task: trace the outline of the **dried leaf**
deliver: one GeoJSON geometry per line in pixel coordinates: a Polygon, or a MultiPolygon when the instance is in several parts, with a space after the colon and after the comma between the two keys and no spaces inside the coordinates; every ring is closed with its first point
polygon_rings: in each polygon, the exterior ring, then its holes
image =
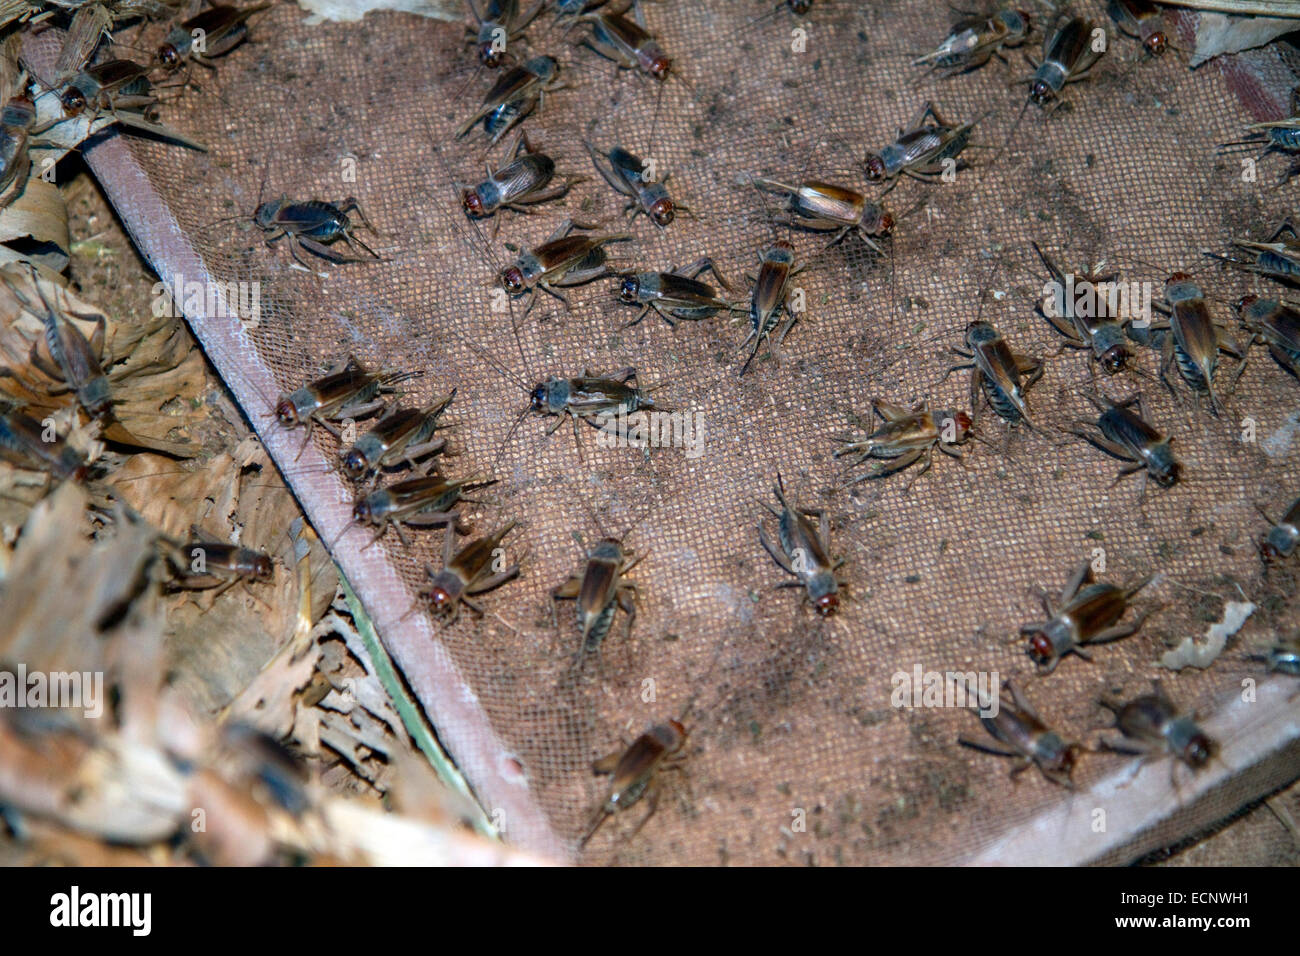
{"type": "Polygon", "coordinates": [[[55,84],[61,84],[83,68],[89,61],[100,41],[109,31],[113,23],[113,17],[104,5],[92,3],[80,7],[73,16],[55,67],[55,84]]]}
{"type": "Polygon", "coordinates": [[[1169,0],[1170,4],[1205,11],[1216,11],[1239,15],[1251,15],[1300,18],[1300,4],[1293,0],[1169,0]]]}
{"type": "Polygon", "coordinates": [[[323,832],[310,835],[309,845],[319,852],[329,852],[351,863],[381,866],[529,866],[552,865],[545,861],[459,830],[424,823],[367,806],[360,799],[326,798],[321,809],[325,828],[323,832]]]}
{"type": "Polygon", "coordinates": [[[354,22],[361,20],[367,13],[387,10],[410,13],[439,20],[458,22],[465,19],[465,12],[462,5],[456,0],[298,0],[299,6],[313,15],[307,22],[313,24],[325,21],[354,22]]]}
{"type": "Polygon", "coordinates": [[[0,211],[0,263],[31,260],[54,272],[61,272],[68,264],[70,241],[68,232],[66,208],[62,194],[56,186],[42,179],[38,171],[43,168],[33,161],[24,189],[0,211]],[[35,245],[39,252],[20,252],[3,244],[18,240],[35,245]]]}
{"type": "Polygon", "coordinates": [[[0,267],[0,314],[9,318],[0,331],[0,362],[6,370],[6,388],[18,403],[38,409],[68,407],[76,400],[74,396],[51,397],[50,389],[57,385],[29,361],[33,346],[54,366],[43,339],[46,301],[89,340],[101,321],[105,327],[106,348],[101,360],[112,387],[114,418],[104,429],[104,436],[117,443],[187,458],[201,451],[193,444],[171,441],[165,436],[203,417],[192,410],[187,422],[178,417],[175,401],[180,396],[198,396],[206,387],[201,356],[187,343],[176,318],[145,316],[136,321],[116,322],[44,275],[35,281],[26,262],[0,267]],[[125,361],[114,366],[115,355],[125,355],[125,361]]]}
{"type": "Polygon", "coordinates": [[[30,670],[53,671],[101,670],[109,661],[104,655],[104,628],[141,590],[147,567],[154,557],[152,529],[127,523],[106,540],[91,543],[85,509],[88,502],[86,491],[73,482],[65,482],[33,509],[16,548],[0,600],[0,660],[25,664],[30,670]],[[78,595],[74,602],[67,595],[78,595]]]}
{"type": "Polygon", "coordinates": [[[1195,46],[1190,65],[1194,68],[1220,55],[1229,54],[1262,46],[1282,35],[1300,29],[1295,19],[1262,17],[1230,17],[1217,13],[1207,12],[1201,14],[1197,27],[1195,46]]]}
{"type": "MultiPolygon", "coordinates": [[[[270,660],[301,633],[297,563],[286,529],[300,515],[295,501],[275,476],[260,444],[250,436],[230,455],[221,454],[192,470],[152,455],[135,455],[105,482],[144,518],[176,540],[186,540],[193,524],[210,537],[269,552],[275,560],[272,580],[232,588],[213,604],[204,592],[179,593],[168,617],[170,666],[175,674],[175,686],[198,711],[211,714],[225,707],[254,682],[270,660]]],[[[333,563],[317,541],[309,551],[311,619],[318,619],[327,609],[337,587],[333,563]]],[[[255,692],[280,700],[284,695],[268,692],[264,684],[255,692]]],[[[274,721],[286,731],[293,721],[285,725],[282,712],[274,721]]]]}

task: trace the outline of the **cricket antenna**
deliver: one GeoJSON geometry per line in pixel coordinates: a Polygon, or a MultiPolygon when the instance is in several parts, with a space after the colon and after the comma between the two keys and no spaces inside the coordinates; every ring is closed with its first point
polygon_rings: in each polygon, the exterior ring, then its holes
{"type": "Polygon", "coordinates": [[[755,177],[750,177],[750,183],[759,198],[765,214],[765,220],[768,225],[772,233],[774,241],[779,240],[781,237],[775,226],[775,222],[771,214],[770,206],[766,203],[766,197],[762,189],[759,184],[760,180],[755,177]]]}
{"type": "Polygon", "coordinates": [[[734,30],[730,36],[729,39],[754,28],[757,25],[765,21],[774,19],[780,12],[781,8],[786,5],[785,0],[780,1],[768,12],[750,20],[734,30]]]}
{"type": "Polygon", "coordinates": [[[496,457],[493,462],[492,470],[495,471],[501,460],[510,441],[520,424],[527,415],[531,407],[530,405],[525,405],[513,422],[502,442],[496,457]]]}
{"type": "Polygon", "coordinates": [[[595,834],[600,827],[610,815],[610,811],[606,809],[606,805],[603,801],[595,815],[593,820],[584,834],[579,843],[579,850],[584,849],[588,842],[595,834]]]}
{"type": "Polygon", "coordinates": [[[1059,285],[1063,287],[1065,284],[1065,275],[1049,258],[1036,241],[1030,239],[1030,245],[1037,254],[1053,279],[1059,285]]]}
{"type": "MultiPolygon", "coordinates": [[[[496,256],[489,242],[475,219],[466,214],[467,219],[478,238],[485,259],[490,268],[496,269],[499,277],[502,270],[501,262],[496,256]]],[[[515,320],[513,305],[507,293],[506,303],[510,314],[510,324],[525,371],[529,371],[529,366],[519,333],[519,325],[515,320]]],[[[432,142],[434,151],[448,176],[448,182],[455,198],[456,182],[433,135],[434,132],[426,116],[425,123],[432,142]]],[[[498,279],[494,279],[491,284],[500,288],[498,279]]],[[[473,242],[468,244],[473,251],[473,242]]]]}
{"type": "Polygon", "coordinates": [[[1195,269],[1179,267],[1162,266],[1124,252],[1113,253],[1116,259],[1123,260],[1153,271],[1157,276],[1161,276],[1166,279],[1175,272],[1182,272],[1188,276],[1194,278],[1209,268],[1210,263],[1206,263],[1195,269]]]}
{"type": "Polygon", "coordinates": [[[991,260],[989,269],[977,293],[979,300],[975,322],[981,321],[984,306],[986,298],[985,294],[987,291],[993,274],[998,264],[998,259],[996,255],[990,255],[991,260]]]}
{"type": "Polygon", "coordinates": [[[451,334],[468,346],[471,350],[491,368],[521,390],[530,399],[515,419],[503,440],[492,466],[494,470],[503,457],[505,450],[518,427],[531,409],[531,398],[533,389],[517,377],[489,352],[455,329],[449,329],[451,334]]]}
{"type": "MultiPolygon", "coordinates": [[[[1029,97],[1027,96],[1006,139],[989,163],[988,168],[994,167],[1018,130],[1021,123],[1031,101],[1029,97]]],[[[980,182],[983,183],[983,176],[980,176],[980,182]]]]}
{"type": "Polygon", "coordinates": [[[688,700],[686,704],[677,717],[679,723],[685,724],[701,692],[708,684],[723,651],[726,647],[726,638],[719,641],[710,661],[708,668],[702,677],[691,681],[697,686],[695,691],[688,700]]]}
{"type": "Polygon", "coordinates": [[[1155,58],[1144,47],[1139,55],[1134,60],[1131,66],[1119,76],[1115,82],[1116,87],[1122,85],[1135,71],[1141,64],[1155,58]]]}
{"type": "Polygon", "coordinates": [[[658,94],[656,100],[656,104],[649,135],[647,142],[647,153],[653,149],[654,138],[662,104],[664,88],[663,84],[660,84],[658,94]]]}
{"type": "Polygon", "coordinates": [[[532,389],[486,350],[461,333],[454,329],[447,329],[453,335],[464,343],[491,367],[526,394],[531,394],[532,389]]]}
{"type": "Polygon", "coordinates": [[[336,545],[349,531],[358,526],[358,521],[354,517],[347,522],[345,526],[327,545],[327,550],[332,554],[336,545]]]}

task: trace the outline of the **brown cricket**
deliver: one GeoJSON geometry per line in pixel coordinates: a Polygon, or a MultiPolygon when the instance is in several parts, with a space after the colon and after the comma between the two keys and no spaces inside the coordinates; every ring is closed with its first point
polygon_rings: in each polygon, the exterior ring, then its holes
{"type": "Polygon", "coordinates": [[[1218,747],[1197,724],[1194,714],[1183,714],[1164,691],[1159,680],[1153,680],[1153,693],[1138,696],[1127,703],[1104,695],[1099,702],[1115,714],[1115,727],[1124,735],[1122,740],[1101,740],[1102,745],[1111,751],[1148,757],[1163,753],[1171,754],[1194,770],[1206,766],[1218,747]]]}
{"type": "Polygon", "coordinates": [[[619,13],[584,13],[574,18],[576,23],[587,23],[591,28],[591,35],[583,39],[583,44],[616,63],[619,69],[639,70],[660,81],[667,80],[673,63],[652,35],[640,24],[619,13]]]}
{"type": "Polygon", "coordinates": [[[1126,318],[1112,313],[1109,298],[1101,295],[1100,290],[1113,288],[1117,273],[1102,274],[1099,267],[1090,272],[1066,275],[1035,242],[1030,242],[1051,275],[1052,290],[1040,302],[1039,311],[1055,329],[1064,336],[1068,347],[1090,351],[1094,359],[1111,375],[1123,370],[1132,356],[1125,342],[1126,318]]]}
{"type": "Polygon", "coordinates": [[[1048,620],[1022,625],[1021,634],[1029,638],[1028,655],[1038,666],[1041,674],[1052,674],[1063,657],[1073,652],[1088,661],[1092,658],[1082,649],[1088,645],[1106,643],[1122,639],[1137,631],[1153,609],[1143,610],[1129,622],[1121,623],[1133,597],[1151,581],[1149,576],[1128,587],[1094,582],[1091,562],[1084,562],[1067,583],[1061,595],[1062,606],[1055,608],[1045,592],[1041,597],[1048,620]]]}
{"type": "Polygon", "coordinates": [[[484,612],[468,598],[497,587],[519,574],[518,564],[505,566],[501,542],[518,523],[512,520],[491,534],[474,540],[453,554],[454,536],[448,533],[444,539],[443,570],[437,571],[430,565],[424,565],[431,582],[420,594],[435,615],[446,618],[448,622],[457,620],[462,603],[481,616],[484,612]]]}
{"type": "Polygon", "coordinates": [[[557,288],[577,286],[611,274],[604,247],[607,243],[632,239],[630,234],[569,234],[574,224],[566,219],[543,244],[531,250],[521,250],[514,264],[502,270],[498,279],[509,296],[527,295],[531,296],[530,311],[534,302],[537,287],[556,297],[569,308],[569,299],[557,288]]]}
{"type": "Polygon", "coordinates": [[[54,479],[83,481],[86,477],[89,469],[85,456],[70,445],[65,438],[58,435],[51,420],[39,421],[14,407],[0,413],[0,458],[20,468],[46,472],[54,479]]]}
{"type": "Polygon", "coordinates": [[[478,121],[483,121],[485,132],[489,139],[489,145],[493,145],[504,136],[506,132],[530,114],[540,103],[544,103],[546,93],[563,88],[556,80],[559,69],[557,61],[547,55],[532,59],[503,73],[485,96],[481,106],[456,131],[456,138],[464,136],[478,121]]]}
{"type": "Polygon", "coordinates": [[[864,162],[867,179],[872,182],[890,181],[889,190],[900,181],[899,177],[906,175],[925,182],[935,182],[950,168],[953,172],[967,164],[956,159],[968,145],[975,122],[956,124],[950,123],[943,119],[932,102],[926,101],[918,114],[906,129],[900,128],[896,140],[874,153],[868,153],[864,162]]]}
{"type": "Polygon", "coordinates": [[[768,341],[770,354],[776,358],[775,347],[779,347],[797,319],[797,311],[789,307],[788,296],[790,279],[804,269],[804,265],[795,262],[793,245],[786,240],[777,240],[762,253],[760,269],[757,275],[746,274],[754,283],[749,313],[751,326],[750,333],[741,346],[742,350],[752,339],[755,345],[739,374],[743,377],[764,341],[768,341]],[[789,317],[773,344],[771,338],[784,308],[789,317]]]}
{"type": "Polygon", "coordinates": [[[1165,283],[1165,297],[1167,304],[1159,307],[1170,314],[1167,322],[1153,323],[1152,328],[1169,328],[1172,334],[1165,338],[1160,378],[1174,392],[1166,374],[1170,365],[1176,362],[1183,379],[1194,392],[1208,394],[1213,412],[1218,415],[1223,407],[1214,387],[1214,377],[1218,367],[1220,350],[1238,358],[1239,364],[1234,383],[1244,367],[1244,352],[1222,325],[1212,317],[1204,293],[1188,273],[1176,272],[1165,283]]]}
{"type": "MultiPolygon", "coordinates": [[[[977,707],[971,709],[986,730],[999,744],[995,744],[959,737],[957,742],[966,747],[999,756],[1013,758],[1017,761],[1009,773],[1013,778],[1032,765],[1037,766],[1044,777],[1051,782],[1070,789],[1075,788],[1070,776],[1080,749],[1077,743],[1068,742],[1044,723],[1019,690],[1007,680],[1002,689],[1011,693],[1012,701],[1000,699],[994,712],[987,715],[977,707]]],[[[981,702],[986,707],[991,702],[981,702]]]]}
{"type": "Polygon", "coordinates": [[[973,427],[970,416],[963,411],[948,409],[929,409],[924,401],[910,409],[878,399],[873,404],[874,411],[885,421],[880,428],[863,438],[843,437],[844,444],[834,452],[833,457],[859,455],[852,465],[859,465],[871,458],[886,460],[871,470],[852,480],[850,484],[895,474],[924,459],[921,469],[912,480],[916,480],[931,468],[933,450],[937,447],[941,452],[960,460],[964,454],[957,448],[968,439],[973,427]]]}
{"type": "Polygon", "coordinates": [[[237,545],[214,541],[203,535],[196,527],[191,527],[191,541],[185,542],[164,541],[167,559],[177,575],[171,586],[179,590],[204,590],[216,588],[212,596],[213,601],[237,584],[270,580],[274,570],[271,557],[266,553],[237,545]]]}
{"type": "Polygon", "coordinates": [[[945,69],[944,78],[973,70],[987,63],[994,55],[1006,62],[1002,50],[1022,45],[1029,38],[1031,21],[1030,14],[1005,5],[990,16],[973,15],[959,20],[935,50],[913,61],[913,65],[928,65],[930,70],[945,69]]]}
{"type": "Polygon", "coordinates": [[[365,417],[385,407],[386,401],[381,395],[394,392],[397,384],[414,376],[410,374],[385,370],[371,372],[350,355],[342,365],[321,378],[290,392],[281,394],[272,413],[285,429],[305,427],[307,433],[298,456],[305,449],[314,425],[320,425],[337,438],[342,434],[332,422],[365,417]]]}
{"type": "Polygon", "coordinates": [[[476,476],[458,480],[450,480],[438,474],[427,474],[403,480],[375,490],[358,498],[354,504],[352,525],[370,525],[378,529],[362,551],[381,540],[390,526],[394,528],[403,544],[410,548],[411,544],[403,528],[413,526],[444,526],[458,530],[459,516],[452,509],[462,498],[461,493],[467,487],[491,484],[476,476]]]}
{"type": "Polygon", "coordinates": [[[764,506],[778,519],[779,551],[773,546],[761,521],[758,525],[760,542],[779,566],[797,580],[778,584],[778,588],[803,587],[806,598],[823,618],[834,613],[839,604],[839,591],[844,583],[837,580],[835,573],[844,563],[844,558],[833,562],[829,556],[829,515],[824,511],[797,509],[786,500],[782,480],[779,474],[773,490],[782,509],[778,510],[764,502],[764,506]],[[818,516],[819,524],[815,527],[806,515],[818,516]]]}
{"type": "Polygon", "coordinates": [[[413,468],[416,459],[439,452],[445,447],[446,441],[434,437],[440,418],[452,402],[456,393],[454,389],[449,393],[436,399],[426,407],[418,409],[397,406],[391,409],[349,447],[341,451],[340,455],[343,472],[351,479],[359,480],[371,473],[405,462],[413,468]]]}
{"type": "Polygon", "coordinates": [[[1253,294],[1247,294],[1236,304],[1242,327],[1251,334],[1246,347],[1258,342],[1265,344],[1273,358],[1285,369],[1300,379],[1300,310],[1285,301],[1262,299],[1253,294]]]}
{"type": "Polygon", "coordinates": [[[1013,425],[1022,424],[1032,427],[1028,414],[1025,393],[1043,374],[1043,365],[1041,361],[1012,352],[998,330],[989,321],[977,320],[969,325],[965,334],[966,350],[954,349],[957,354],[970,359],[970,363],[951,366],[944,378],[953,371],[971,368],[970,397],[972,412],[977,408],[981,386],[990,406],[999,416],[1013,425]]]}
{"type": "Polygon", "coordinates": [[[665,185],[668,175],[657,181],[650,178],[650,167],[641,158],[622,148],[616,146],[601,154],[589,143],[585,144],[595,168],[610,186],[631,200],[624,211],[629,214],[629,222],[643,213],[660,228],[665,227],[673,222],[678,211],[691,214],[689,207],[674,201],[669,195],[665,185]]]}
{"type": "Polygon", "coordinates": [[[625,748],[616,750],[594,762],[594,773],[610,775],[608,793],[578,845],[584,848],[607,818],[632,806],[648,794],[649,809],[628,838],[635,836],[655,813],[659,794],[656,778],[660,770],[678,768],[688,731],[679,720],[670,719],[652,727],[625,748]]]}
{"type": "Polygon", "coordinates": [[[829,244],[833,245],[853,231],[875,252],[884,253],[873,237],[885,237],[891,233],[895,224],[893,216],[878,203],[866,199],[864,195],[841,186],[814,180],[806,180],[795,186],[769,179],[755,179],[755,186],[785,195],[786,205],[783,216],[775,220],[780,224],[799,227],[815,231],[836,231],[829,244]]]}
{"type": "Polygon", "coordinates": [[[1166,436],[1146,421],[1141,396],[1137,394],[1121,403],[1089,396],[1102,413],[1094,425],[1098,433],[1076,429],[1072,433],[1098,448],[1127,463],[1116,476],[1116,482],[1127,475],[1145,469],[1143,486],[1148,475],[1164,488],[1172,487],[1181,477],[1182,465],[1175,457],[1170,446],[1174,438],[1166,436]],[[1136,413],[1129,409],[1134,405],[1138,408],[1136,413]]]}
{"type": "Polygon", "coordinates": [[[552,591],[552,600],[575,599],[577,617],[582,636],[583,653],[594,653],[604,641],[612,626],[616,610],[621,607],[628,617],[627,630],[629,637],[636,617],[636,598],[640,595],[637,585],[624,578],[644,557],[633,559],[633,553],[619,539],[608,537],[601,540],[588,552],[583,573],[571,575],[565,582],[552,591]]]}

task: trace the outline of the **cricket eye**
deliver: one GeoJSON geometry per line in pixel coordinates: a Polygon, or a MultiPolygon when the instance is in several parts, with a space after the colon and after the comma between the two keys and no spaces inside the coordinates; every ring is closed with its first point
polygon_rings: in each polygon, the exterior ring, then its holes
{"type": "Polygon", "coordinates": [[[828,616],[834,612],[837,608],[839,603],[838,598],[835,594],[825,594],[818,598],[815,603],[817,612],[822,616],[828,616]]]}
{"type": "Polygon", "coordinates": [[[1068,777],[1076,761],[1076,746],[1067,746],[1063,750],[1056,762],[1057,769],[1068,777]]]}
{"type": "Polygon", "coordinates": [[[86,99],[79,89],[72,88],[64,92],[61,98],[62,105],[66,113],[70,115],[75,115],[81,112],[86,106],[86,99]]]}
{"type": "Polygon", "coordinates": [[[874,182],[883,178],[885,174],[885,169],[883,161],[878,155],[872,155],[867,158],[865,163],[867,179],[874,182]]]}
{"type": "Polygon", "coordinates": [[[1104,353],[1101,359],[1103,366],[1108,372],[1113,373],[1121,371],[1124,367],[1129,357],[1129,353],[1123,345],[1115,345],[1104,353]]]}
{"type": "Polygon", "coordinates": [[[298,422],[298,418],[296,410],[291,402],[286,399],[278,403],[275,410],[276,417],[281,425],[287,428],[295,426],[298,422]]]}
{"type": "Polygon", "coordinates": [[[1029,655],[1036,663],[1045,664],[1054,658],[1054,649],[1049,639],[1044,634],[1038,633],[1030,640],[1029,655]]]}
{"type": "Polygon", "coordinates": [[[639,290],[639,284],[635,277],[628,277],[623,280],[621,286],[619,294],[620,301],[630,304],[635,304],[639,290]]]}
{"type": "Polygon", "coordinates": [[[1196,734],[1189,742],[1184,750],[1184,757],[1188,764],[1194,767],[1203,766],[1209,759],[1211,755],[1211,744],[1208,738],[1201,734],[1196,734]]]}
{"type": "Polygon", "coordinates": [[[346,474],[351,478],[359,478],[365,473],[368,468],[368,463],[364,455],[360,452],[356,450],[351,450],[345,456],[343,462],[343,468],[346,474]]]}
{"type": "Polygon", "coordinates": [[[534,411],[541,411],[547,406],[547,392],[545,386],[539,384],[533,390],[530,397],[531,406],[534,411]]]}
{"type": "Polygon", "coordinates": [[[675,212],[673,202],[667,198],[662,198],[654,203],[651,208],[651,214],[657,225],[666,226],[673,222],[675,216],[675,212]]]}

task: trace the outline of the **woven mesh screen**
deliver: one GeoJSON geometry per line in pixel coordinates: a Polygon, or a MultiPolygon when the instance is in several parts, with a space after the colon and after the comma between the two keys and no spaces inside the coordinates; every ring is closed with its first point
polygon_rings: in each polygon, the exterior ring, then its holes
{"type": "MultiPolygon", "coordinates": [[[[456,143],[450,136],[493,79],[476,71],[458,25],[376,14],[357,25],[305,26],[297,9],[278,6],[253,26],[253,38],[166,110],[166,121],[212,147],[208,155],[120,135],[89,151],[91,162],[159,275],[261,281],[264,315],[255,329],[193,309],[190,320],[326,540],[343,530],[353,494],[333,469],[337,449],[321,429],[305,454],[265,416],[277,392],[297,387],[350,353],[367,363],[424,371],[408,388],[411,403],[457,386],[450,474],[490,473],[500,481],[467,510],[480,533],[517,517],[510,555],[524,553],[522,578],[482,597],[488,615],[445,626],[408,611],[441,538],[418,530],[413,552],[390,537],[362,554],[368,535],[353,530],[333,549],[436,725],[510,840],[567,856],[605,793],[590,761],[690,704],[687,772],[667,775],[656,815],[633,837],[645,803],[607,822],[585,853],[589,861],[718,863],[1126,859],[1143,840],[1169,842],[1297,774],[1295,707],[1276,684],[1233,708],[1242,678],[1263,675],[1245,656],[1295,624],[1294,569],[1260,576],[1256,500],[1278,511],[1297,491],[1296,455],[1241,442],[1242,418],[1253,416],[1262,440],[1286,427],[1297,384],[1257,348],[1223,418],[1131,371],[1096,385],[1116,397],[1144,391],[1149,419],[1176,436],[1187,480],[1139,501],[1136,477],[1112,488],[1117,463],[1057,430],[1088,416],[1089,364],[1031,310],[1045,277],[1028,244],[1034,239],[1068,267],[1106,258],[1129,280],[1161,281],[1173,269],[1200,270],[1220,317],[1253,280],[1207,265],[1201,250],[1267,231],[1288,212],[1289,189],[1270,188],[1286,159],[1263,159],[1258,184],[1241,183],[1239,162],[1214,151],[1251,119],[1216,68],[1190,73],[1172,56],[1131,68],[1139,47],[1123,38],[1051,118],[1031,107],[1006,151],[970,150],[977,167],[933,187],[906,180],[883,200],[900,222],[883,258],[854,237],[826,250],[826,237],[772,226],[749,177],[816,178],[865,189],[860,162],[931,98],[949,119],[980,116],[976,142],[1001,145],[1024,101],[1022,56],[946,81],[908,64],[945,35],[948,14],[930,2],[821,3],[802,21],[760,2],[645,4],[645,17],[682,76],[661,86],[573,46],[543,16],[527,33],[531,51],[558,55],[566,82],[524,126],[564,173],[587,175],[565,201],[526,217],[506,213],[490,259],[456,203],[450,179],[472,180],[482,168],[482,131],[456,143]],[[513,244],[538,245],[565,216],[620,230],[621,199],[592,172],[583,139],[653,157],[677,198],[697,212],[660,231],[641,217],[611,252],[638,269],[664,269],[708,255],[736,282],[775,236],[790,237],[808,268],[796,280],[808,303],[775,364],[762,355],[742,379],[744,327],[716,318],[671,329],[653,316],[632,329],[607,280],[570,291],[572,312],[543,294],[530,314],[494,312],[490,280],[513,244]],[[1142,693],[1167,640],[1202,633],[1237,588],[1261,606],[1215,668],[1165,677],[1169,693],[1224,734],[1223,760],[1196,777],[1154,764],[1128,783],[1129,760],[1085,754],[1074,795],[1030,772],[1010,781],[1007,762],[956,746],[981,728],[960,709],[892,709],[890,676],[899,671],[995,670],[1020,680],[1047,722],[1083,739],[1107,722],[1098,693],[1142,693]],[[1040,431],[1013,434],[984,407],[964,467],[944,456],[907,493],[905,477],[852,485],[830,455],[851,414],[869,417],[871,398],[965,407],[969,379],[943,376],[980,304],[1018,352],[1047,357],[1046,373],[1028,395],[1040,431]],[[635,366],[662,403],[701,414],[704,451],[600,449],[584,426],[580,459],[571,429],[531,415],[505,440],[526,398],[515,382],[635,366]],[[1037,680],[1014,632],[1042,615],[1033,587],[1053,590],[1100,546],[1112,581],[1159,575],[1142,599],[1165,606],[1137,635],[1037,680]],[[301,271],[246,224],[214,223],[282,193],[296,199],[357,197],[382,236],[358,233],[389,261],[301,271]],[[759,544],[755,526],[779,470],[800,506],[828,509],[851,600],[827,622],[810,615],[759,544]],[[578,641],[571,602],[551,616],[549,592],[582,564],[584,542],[630,530],[642,598],[630,638],[621,613],[596,663],[572,669],[578,641]],[[1111,813],[1107,832],[1089,826],[1094,807],[1111,813]],[[794,28],[807,30],[807,52],[792,52],[794,28]]],[[[1159,356],[1144,350],[1135,365],[1154,376],[1159,356]]]]}

